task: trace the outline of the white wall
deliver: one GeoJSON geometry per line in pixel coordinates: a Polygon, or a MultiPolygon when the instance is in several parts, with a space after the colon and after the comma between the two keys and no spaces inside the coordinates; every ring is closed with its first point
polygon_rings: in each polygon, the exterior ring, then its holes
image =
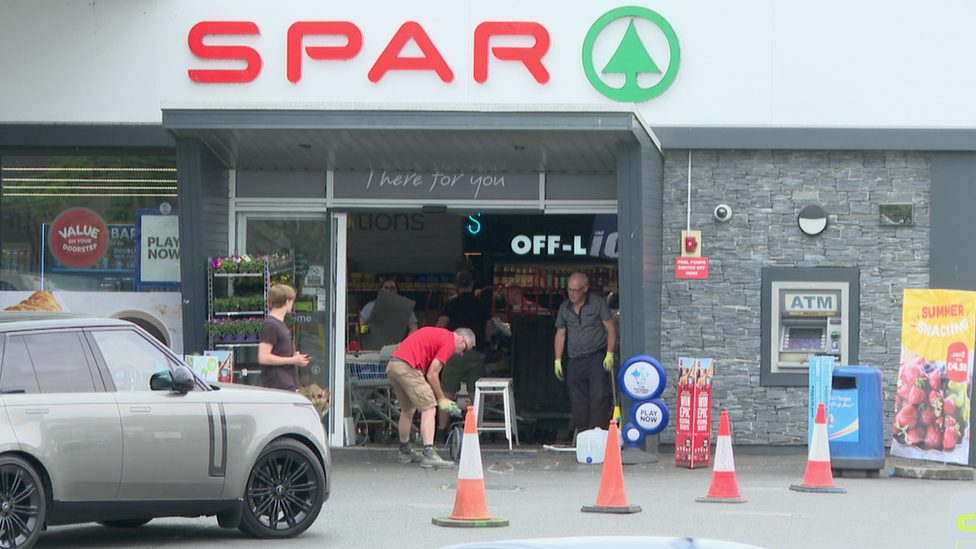
{"type": "MultiPolygon", "coordinates": [[[[588,29],[602,14],[626,4],[604,0],[475,1],[439,0],[420,3],[389,0],[336,3],[241,0],[102,0],[95,2],[40,0],[0,0],[0,122],[160,123],[162,107],[340,109],[495,110],[584,110],[625,108],[599,94],[589,85],[581,68],[581,46],[588,29]],[[543,61],[552,78],[544,85],[536,83],[519,63],[490,60],[488,81],[481,85],[472,80],[472,32],[479,23],[492,20],[535,21],[548,28],[552,44],[543,61]],[[200,84],[189,81],[187,69],[238,68],[234,63],[198,60],[187,47],[187,33],[195,23],[208,20],[253,20],[260,28],[261,36],[210,38],[206,42],[248,45],[260,51],[265,66],[256,80],[246,84],[200,84]],[[303,61],[303,79],[294,85],[285,78],[286,34],[289,24],[304,20],[341,20],[356,23],[364,37],[362,52],[350,61],[303,61]],[[394,33],[407,20],[420,22],[456,75],[446,84],[431,73],[389,73],[375,85],[366,75],[394,33]]],[[[969,128],[976,126],[976,113],[971,96],[976,86],[976,34],[969,31],[976,20],[976,2],[949,0],[928,4],[898,0],[796,2],[792,0],[741,0],[736,2],[661,0],[642,4],[660,14],[673,26],[681,45],[681,66],[674,84],[662,95],[638,106],[651,126],[681,125],[969,128]]],[[[667,61],[666,44],[655,26],[638,19],[638,29],[645,46],[664,71],[667,61]]],[[[612,54],[627,22],[616,21],[597,42],[598,69],[612,54]]],[[[335,39],[309,38],[304,45],[339,45],[335,39]]],[[[527,45],[525,39],[501,39],[491,45],[527,45]]],[[[402,55],[417,54],[416,46],[407,46],[402,55]]]]}

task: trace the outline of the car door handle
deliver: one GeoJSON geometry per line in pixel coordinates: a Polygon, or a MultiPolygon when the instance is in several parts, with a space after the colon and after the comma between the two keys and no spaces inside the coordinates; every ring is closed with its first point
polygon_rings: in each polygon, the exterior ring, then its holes
{"type": "Polygon", "coordinates": [[[34,408],[30,409],[25,409],[25,414],[33,415],[34,414],[40,415],[43,414],[47,414],[51,411],[50,410],[45,408],[34,408]]]}
{"type": "Polygon", "coordinates": [[[129,410],[133,413],[147,413],[151,412],[151,407],[147,406],[132,406],[129,410]]]}

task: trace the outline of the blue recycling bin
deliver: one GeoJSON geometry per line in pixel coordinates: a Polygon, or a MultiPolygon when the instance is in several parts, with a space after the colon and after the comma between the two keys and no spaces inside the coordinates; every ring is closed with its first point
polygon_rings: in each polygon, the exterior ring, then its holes
{"type": "Polygon", "coordinates": [[[834,471],[857,470],[867,471],[869,476],[877,476],[885,466],[885,455],[883,421],[883,401],[880,369],[860,366],[840,366],[833,370],[828,432],[831,467],[834,471]]]}

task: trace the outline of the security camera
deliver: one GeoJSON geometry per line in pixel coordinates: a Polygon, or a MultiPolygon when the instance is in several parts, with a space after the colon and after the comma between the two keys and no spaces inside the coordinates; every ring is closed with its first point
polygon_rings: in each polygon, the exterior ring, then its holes
{"type": "Polygon", "coordinates": [[[730,206],[726,204],[720,204],[713,210],[713,215],[716,220],[720,222],[727,222],[732,218],[733,214],[732,210],[730,206]]]}

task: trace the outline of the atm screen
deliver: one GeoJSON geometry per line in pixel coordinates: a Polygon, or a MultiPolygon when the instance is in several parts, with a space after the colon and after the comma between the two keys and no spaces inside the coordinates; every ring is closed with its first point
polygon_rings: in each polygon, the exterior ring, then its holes
{"type": "Polygon", "coordinates": [[[825,331],[821,328],[806,328],[792,327],[788,329],[786,347],[784,350],[819,350],[823,349],[824,343],[823,337],[825,331]]]}

